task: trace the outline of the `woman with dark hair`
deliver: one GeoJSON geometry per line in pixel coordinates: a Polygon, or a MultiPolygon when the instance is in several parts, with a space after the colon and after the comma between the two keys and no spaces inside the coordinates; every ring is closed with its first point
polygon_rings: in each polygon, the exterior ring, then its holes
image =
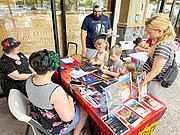
{"type": "Polygon", "coordinates": [[[1,83],[1,87],[6,97],[7,98],[8,98],[9,92],[12,88],[20,90],[24,95],[27,95],[25,89],[25,83],[27,78],[31,75],[32,75],[32,72],[34,72],[28,63],[28,60],[24,54],[20,52],[20,48],[19,46],[21,42],[18,42],[16,41],[12,38],[5,38],[1,43],[1,44],[3,47],[3,49],[2,49],[4,53],[1,58],[0,61],[0,71],[2,74],[1,83]]]}
{"type": "Polygon", "coordinates": [[[52,82],[51,78],[55,71],[60,65],[60,62],[58,54],[56,54],[52,51],[48,51],[44,49],[40,51],[32,53],[32,54],[29,59],[29,62],[32,67],[37,74],[38,75],[33,75],[28,78],[26,83],[26,87],[28,98],[31,104],[31,113],[34,119],[35,119],[40,123],[41,123],[43,127],[53,134],[62,135],[60,134],[65,134],[69,132],[73,129],[74,129],[73,134],[75,135],[79,135],[84,134],[85,130],[82,130],[83,127],[86,121],[87,117],[88,116],[86,112],[80,105],[74,104],[73,99],[73,98],[66,93],[61,86],[52,82]]]}

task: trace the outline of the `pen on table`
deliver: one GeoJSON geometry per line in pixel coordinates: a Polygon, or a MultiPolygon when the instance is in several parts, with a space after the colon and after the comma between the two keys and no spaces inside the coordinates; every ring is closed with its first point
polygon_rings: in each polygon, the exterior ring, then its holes
{"type": "Polygon", "coordinates": [[[105,93],[105,90],[103,86],[99,85],[101,88],[103,93],[104,91],[105,93]]]}

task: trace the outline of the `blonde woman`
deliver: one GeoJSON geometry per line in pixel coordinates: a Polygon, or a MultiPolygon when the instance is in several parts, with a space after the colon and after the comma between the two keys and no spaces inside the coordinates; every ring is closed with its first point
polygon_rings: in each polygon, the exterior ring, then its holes
{"type": "Polygon", "coordinates": [[[174,57],[175,50],[173,41],[175,37],[175,34],[174,29],[172,26],[171,22],[169,22],[169,18],[163,13],[159,13],[148,19],[148,21],[146,23],[146,27],[147,33],[154,42],[154,45],[152,46],[150,51],[148,55],[149,58],[148,59],[145,63],[143,67],[143,70],[146,71],[147,75],[147,80],[148,84],[147,85],[148,89],[148,93],[153,96],[157,98],[160,98],[163,93],[165,89],[161,85],[161,78],[165,73],[169,66],[172,65],[172,64],[174,57]]]}

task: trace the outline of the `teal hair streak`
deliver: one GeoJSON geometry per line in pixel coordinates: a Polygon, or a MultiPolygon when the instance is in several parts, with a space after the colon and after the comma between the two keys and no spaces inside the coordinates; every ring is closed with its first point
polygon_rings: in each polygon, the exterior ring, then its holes
{"type": "Polygon", "coordinates": [[[52,62],[52,64],[50,68],[51,71],[53,71],[57,69],[60,65],[59,55],[54,53],[52,52],[53,51],[49,52],[49,58],[52,62]]]}
{"type": "Polygon", "coordinates": [[[60,65],[59,55],[52,52],[53,51],[48,51],[48,56],[46,56],[44,52],[39,52],[39,54],[42,59],[41,65],[39,62],[39,64],[35,62],[33,65],[36,67],[41,67],[42,68],[44,67],[48,68],[49,67],[51,71],[53,71],[57,69],[60,65]],[[49,60],[53,61],[52,62],[51,66],[50,64],[49,66],[49,60]]]}

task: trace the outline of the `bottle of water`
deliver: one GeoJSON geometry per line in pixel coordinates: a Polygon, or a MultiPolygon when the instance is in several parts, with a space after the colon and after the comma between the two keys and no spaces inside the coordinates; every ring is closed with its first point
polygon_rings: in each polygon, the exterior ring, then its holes
{"type": "Polygon", "coordinates": [[[107,109],[107,104],[106,95],[105,91],[103,91],[101,97],[100,103],[101,103],[100,107],[100,111],[104,113],[106,113],[107,109]]]}

